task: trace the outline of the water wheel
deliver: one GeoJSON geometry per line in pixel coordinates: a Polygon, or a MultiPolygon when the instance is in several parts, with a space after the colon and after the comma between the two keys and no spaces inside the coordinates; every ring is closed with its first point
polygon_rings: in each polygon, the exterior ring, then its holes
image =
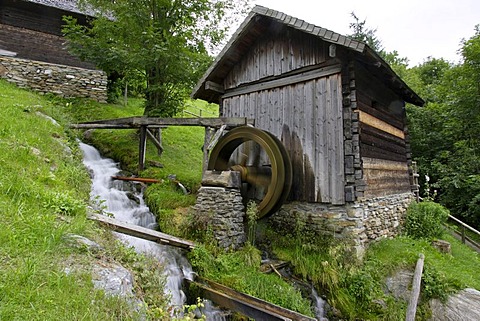
{"type": "Polygon", "coordinates": [[[259,219],[277,211],[286,199],[290,191],[292,180],[292,166],[286,150],[280,140],[270,133],[253,127],[243,126],[230,131],[220,139],[211,152],[208,164],[208,170],[232,170],[240,172],[242,183],[242,195],[245,201],[254,200],[257,204],[259,219]]]}

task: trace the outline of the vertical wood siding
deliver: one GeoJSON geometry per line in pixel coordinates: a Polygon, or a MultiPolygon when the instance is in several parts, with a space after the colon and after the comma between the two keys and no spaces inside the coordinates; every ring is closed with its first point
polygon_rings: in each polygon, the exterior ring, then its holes
{"type": "Polygon", "coordinates": [[[233,68],[224,81],[224,85],[225,89],[235,88],[243,84],[250,83],[267,77],[278,76],[303,67],[322,63],[326,61],[327,57],[327,45],[323,42],[307,37],[299,31],[289,29],[284,33],[277,35],[267,34],[261,41],[257,41],[248,52],[233,68]]]}
{"type": "Polygon", "coordinates": [[[291,196],[292,200],[338,204],[344,204],[344,158],[341,80],[340,73],[329,76],[287,86],[230,97],[223,100],[223,109],[226,117],[245,117],[254,118],[256,127],[266,130],[279,137],[289,152],[293,165],[293,183],[291,196]]]}

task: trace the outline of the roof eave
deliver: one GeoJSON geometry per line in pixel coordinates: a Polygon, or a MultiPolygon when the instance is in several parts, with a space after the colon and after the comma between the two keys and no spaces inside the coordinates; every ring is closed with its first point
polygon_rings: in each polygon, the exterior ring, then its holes
{"type": "Polygon", "coordinates": [[[378,55],[379,54],[365,44],[364,55],[374,60],[378,63],[378,68],[384,68],[391,76],[391,83],[395,86],[402,92],[401,95],[404,100],[409,103],[419,106],[423,106],[426,102],[408,86],[395,72],[390,66],[390,65],[383,60],[383,58],[378,55]]]}

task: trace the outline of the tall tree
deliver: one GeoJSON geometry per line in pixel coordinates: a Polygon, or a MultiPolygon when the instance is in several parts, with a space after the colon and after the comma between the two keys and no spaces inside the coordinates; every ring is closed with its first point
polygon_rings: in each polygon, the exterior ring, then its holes
{"type": "Polygon", "coordinates": [[[450,209],[454,215],[462,217],[466,221],[476,227],[480,227],[480,51],[480,31],[478,26],[474,36],[463,42],[461,50],[463,62],[457,65],[453,65],[441,59],[434,59],[430,58],[421,65],[411,70],[417,75],[418,83],[418,91],[427,101],[426,107],[422,109],[414,108],[407,108],[412,146],[412,153],[419,163],[422,171],[431,177],[431,184],[438,192],[438,200],[450,209]]]}
{"type": "Polygon", "coordinates": [[[376,35],[378,29],[372,29],[368,27],[366,23],[366,18],[362,22],[360,19],[353,11],[350,14],[354,21],[348,25],[353,32],[353,33],[349,35],[352,38],[366,43],[369,47],[377,52],[383,51],[383,47],[380,39],[376,35]]]}
{"type": "Polygon", "coordinates": [[[224,18],[232,18],[248,5],[246,0],[82,0],[83,4],[94,10],[97,17],[92,21],[90,26],[79,26],[73,18],[66,18],[64,30],[71,51],[82,58],[96,63],[98,67],[110,74],[118,73],[124,76],[141,75],[146,85],[145,90],[146,105],[144,115],[171,117],[181,108],[186,97],[197,80],[211,61],[207,50],[218,44],[223,38],[230,24],[224,18]]]}
{"type": "Polygon", "coordinates": [[[379,56],[383,58],[392,68],[399,76],[403,78],[405,76],[408,63],[408,59],[404,57],[400,57],[399,53],[395,50],[391,52],[387,52],[383,46],[381,39],[377,35],[377,28],[373,29],[368,26],[366,19],[362,20],[353,12],[349,13],[354,20],[348,25],[353,32],[348,36],[354,39],[361,41],[365,43],[372,49],[377,52],[379,56]]]}

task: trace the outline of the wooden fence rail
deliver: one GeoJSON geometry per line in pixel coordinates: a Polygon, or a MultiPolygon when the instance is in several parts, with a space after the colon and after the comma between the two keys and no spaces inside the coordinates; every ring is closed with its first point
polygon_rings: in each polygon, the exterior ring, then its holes
{"type": "Polygon", "coordinates": [[[474,234],[479,236],[480,238],[480,232],[477,230],[458,219],[451,215],[449,215],[449,219],[453,220],[456,224],[460,226],[461,231],[460,231],[462,243],[466,244],[467,241],[471,243],[477,247],[479,250],[480,248],[480,244],[466,235],[466,231],[468,230],[474,234]]]}

